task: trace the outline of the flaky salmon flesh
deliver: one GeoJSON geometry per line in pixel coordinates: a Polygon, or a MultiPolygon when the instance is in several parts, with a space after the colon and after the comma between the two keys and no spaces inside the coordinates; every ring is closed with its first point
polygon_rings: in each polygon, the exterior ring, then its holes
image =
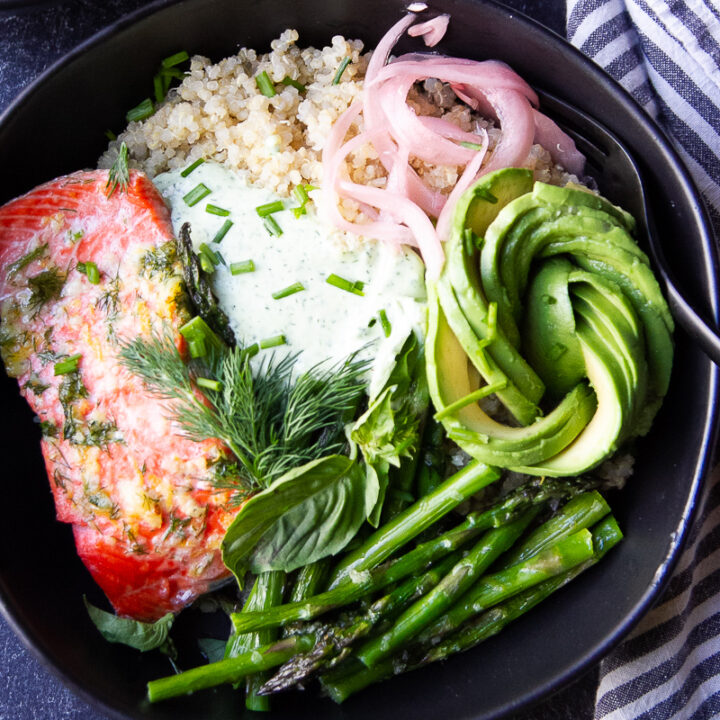
{"type": "Polygon", "coordinates": [[[118,362],[119,343],[169,328],[182,344],[178,330],[190,317],[168,211],[149,178],[132,171],[127,191],[107,192],[107,171],[78,172],[47,183],[0,208],[0,350],[8,374],[16,378],[42,429],[41,445],[59,520],[72,524],[78,554],[119,615],[150,621],[179,610],[229,574],[221,560],[220,541],[238,509],[231,504],[229,492],[218,490],[215,482],[229,458],[218,441],[195,442],[183,437],[170,418],[167,405],[150,395],[140,380],[118,362]],[[66,360],[71,371],[56,374],[66,360]]]}

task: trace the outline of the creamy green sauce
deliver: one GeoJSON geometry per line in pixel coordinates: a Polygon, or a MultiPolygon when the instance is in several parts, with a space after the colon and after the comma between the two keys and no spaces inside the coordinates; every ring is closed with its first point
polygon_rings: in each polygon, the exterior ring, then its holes
{"type": "Polygon", "coordinates": [[[307,205],[307,214],[296,217],[291,210],[299,203],[283,198],[285,209],[271,215],[283,231],[281,236],[271,236],[255,208],[282,199],[271,192],[247,184],[240,174],[206,161],[184,178],[178,170],[155,177],[155,184],[170,205],[173,226],[176,234],[184,222],[189,222],[196,251],[203,242],[220,253],[227,265],[218,265],[211,277],[211,285],[240,342],[247,345],[283,335],[287,344],[260,352],[276,352],[276,357],[299,353],[295,371],[302,372],[322,362],[336,363],[359,351],[359,357],[373,359],[368,388],[371,396],[380,390],[392,367],[394,358],[411,331],[424,335],[426,300],[423,264],[411,250],[394,248],[383,242],[361,240],[325,225],[317,216],[312,201],[307,205]],[[362,286],[362,296],[327,283],[331,274],[362,286]],[[183,198],[201,183],[212,191],[191,207],[183,198]],[[255,271],[232,276],[230,264],[253,260],[255,271]],[[304,290],[276,300],[272,295],[300,282],[304,290]],[[218,244],[212,243],[217,233],[228,219],[233,225],[218,244]],[[220,216],[208,211],[208,205],[228,210],[228,216],[220,216]],[[391,331],[380,320],[381,310],[385,313],[391,331]]]}

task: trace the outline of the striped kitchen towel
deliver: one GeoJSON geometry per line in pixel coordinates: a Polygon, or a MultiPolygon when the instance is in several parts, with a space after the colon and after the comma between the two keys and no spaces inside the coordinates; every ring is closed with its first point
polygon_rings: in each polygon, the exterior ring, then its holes
{"type": "MultiPolygon", "coordinates": [[[[720,239],[720,0],[567,0],[567,33],[570,41],[614,76],[667,131],[706,199],[716,234],[720,239]]],[[[601,665],[594,717],[606,720],[664,719],[691,720],[720,717],[720,466],[710,476],[688,542],[665,594],[634,631],[601,665]]]]}

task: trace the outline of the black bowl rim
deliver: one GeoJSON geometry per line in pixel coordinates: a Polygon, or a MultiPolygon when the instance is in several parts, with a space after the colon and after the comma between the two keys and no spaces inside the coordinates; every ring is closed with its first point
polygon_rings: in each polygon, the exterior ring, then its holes
{"type": "MultiPolygon", "coordinates": [[[[697,509],[700,492],[712,460],[712,453],[718,434],[718,400],[720,368],[712,365],[708,392],[711,399],[704,419],[702,444],[677,531],[663,563],[657,569],[654,580],[636,603],[633,609],[604,641],[578,661],[574,667],[524,695],[496,709],[493,718],[501,718],[537,703],[570,683],[586,671],[616,646],[651,607],[666,585],[686,540],[697,509]]],[[[630,94],[604,70],[560,35],[523,13],[496,0],[468,0],[493,6],[510,21],[522,23],[571,56],[597,82],[615,94],[622,102],[624,110],[641,124],[652,130],[666,163],[675,168],[686,190],[696,201],[695,213],[700,229],[701,249],[711,296],[711,317],[717,325],[719,317],[718,286],[720,279],[717,250],[713,241],[714,236],[705,204],[683,161],[673,148],[664,130],[644,111],[630,94]]],[[[0,127],[57,72],[106,40],[157,12],[187,0],[155,0],[149,4],[122,17],[83,41],[53,63],[22,90],[0,115],[0,127]]],[[[21,612],[11,604],[0,583],[0,610],[11,628],[37,660],[82,699],[118,720],[128,720],[128,716],[103,702],[83,687],[81,680],[67,673],[43,651],[43,639],[37,636],[20,621],[21,612]]],[[[0,9],[40,4],[49,0],[7,0],[8,6],[0,0],[0,9]]]]}

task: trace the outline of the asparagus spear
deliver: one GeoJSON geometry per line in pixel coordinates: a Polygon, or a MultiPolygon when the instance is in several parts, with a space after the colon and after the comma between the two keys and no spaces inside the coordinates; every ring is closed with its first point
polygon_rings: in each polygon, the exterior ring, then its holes
{"type": "Polygon", "coordinates": [[[148,698],[151,703],[227,683],[236,683],[249,675],[267,670],[282,664],[294,655],[309,650],[315,643],[316,638],[312,632],[287,638],[242,653],[235,657],[208,664],[174,675],[148,682],[148,698]]]}
{"type": "Polygon", "coordinates": [[[454,566],[438,585],[408,608],[388,631],[364,644],[355,654],[366,665],[372,667],[391,655],[456,602],[482,575],[493,562],[513,545],[537,514],[538,507],[512,522],[487,532],[462,560],[454,566]]]}
{"type": "Polygon", "coordinates": [[[468,619],[512,596],[543,581],[562,573],[589,559],[593,554],[592,534],[584,529],[561,540],[556,544],[517,564],[481,579],[446,613],[417,636],[419,642],[438,642],[442,638],[455,631],[468,619]]]}
{"type": "Polygon", "coordinates": [[[238,632],[273,625],[284,625],[299,620],[309,620],[335,608],[346,605],[426,568],[433,562],[462,546],[489,528],[500,526],[515,519],[530,506],[543,504],[552,498],[568,496],[577,490],[576,485],[569,481],[532,481],[507,496],[503,501],[483,512],[470,513],[462,523],[445,533],[420,545],[394,561],[390,561],[367,572],[349,572],[332,589],[304,600],[276,607],[262,614],[256,613],[232,616],[238,632]]]}
{"type": "Polygon", "coordinates": [[[453,553],[435,567],[418,577],[408,578],[390,593],[373,602],[365,612],[358,613],[355,617],[340,627],[326,626],[320,633],[320,638],[314,648],[306,653],[295,656],[282,666],[278,671],[259,691],[263,694],[268,694],[284,690],[304,680],[322,667],[326,668],[344,655],[343,651],[356,641],[367,634],[382,621],[391,620],[398,615],[411,603],[431,590],[452,568],[460,558],[460,553],[453,553]]]}
{"type": "MultiPolygon", "coordinates": [[[[282,602],[282,598],[285,581],[285,573],[281,571],[268,571],[258,576],[244,607],[243,611],[263,610],[277,605],[282,602]]],[[[270,711],[269,698],[258,695],[257,691],[264,683],[267,677],[263,672],[246,676],[246,692],[245,703],[248,710],[261,711],[270,711]]],[[[277,630],[273,628],[266,628],[255,632],[238,635],[234,644],[238,649],[237,654],[240,649],[247,651],[274,642],[277,638],[277,630]]]]}
{"type": "Polygon", "coordinates": [[[328,570],[327,558],[323,558],[301,568],[298,572],[290,597],[290,602],[300,602],[318,593],[328,570]]]}
{"type": "Polygon", "coordinates": [[[326,693],[336,702],[341,703],[351,695],[373,683],[394,675],[414,669],[472,647],[501,631],[507,624],[526,612],[589,567],[597,563],[605,553],[622,539],[622,534],[614,518],[608,516],[592,528],[594,551],[593,557],[565,573],[554,577],[509,599],[479,616],[440,644],[434,646],[429,642],[416,645],[408,655],[409,659],[404,661],[396,655],[369,668],[352,658],[342,666],[321,676],[320,681],[326,693]]]}
{"type": "Polygon", "coordinates": [[[499,470],[474,460],[448,479],[433,492],[417,501],[411,506],[373,533],[357,548],[346,556],[337,567],[331,577],[330,588],[335,587],[341,578],[348,576],[351,570],[361,571],[371,569],[386,559],[428,527],[471,495],[499,478],[499,470]]]}

